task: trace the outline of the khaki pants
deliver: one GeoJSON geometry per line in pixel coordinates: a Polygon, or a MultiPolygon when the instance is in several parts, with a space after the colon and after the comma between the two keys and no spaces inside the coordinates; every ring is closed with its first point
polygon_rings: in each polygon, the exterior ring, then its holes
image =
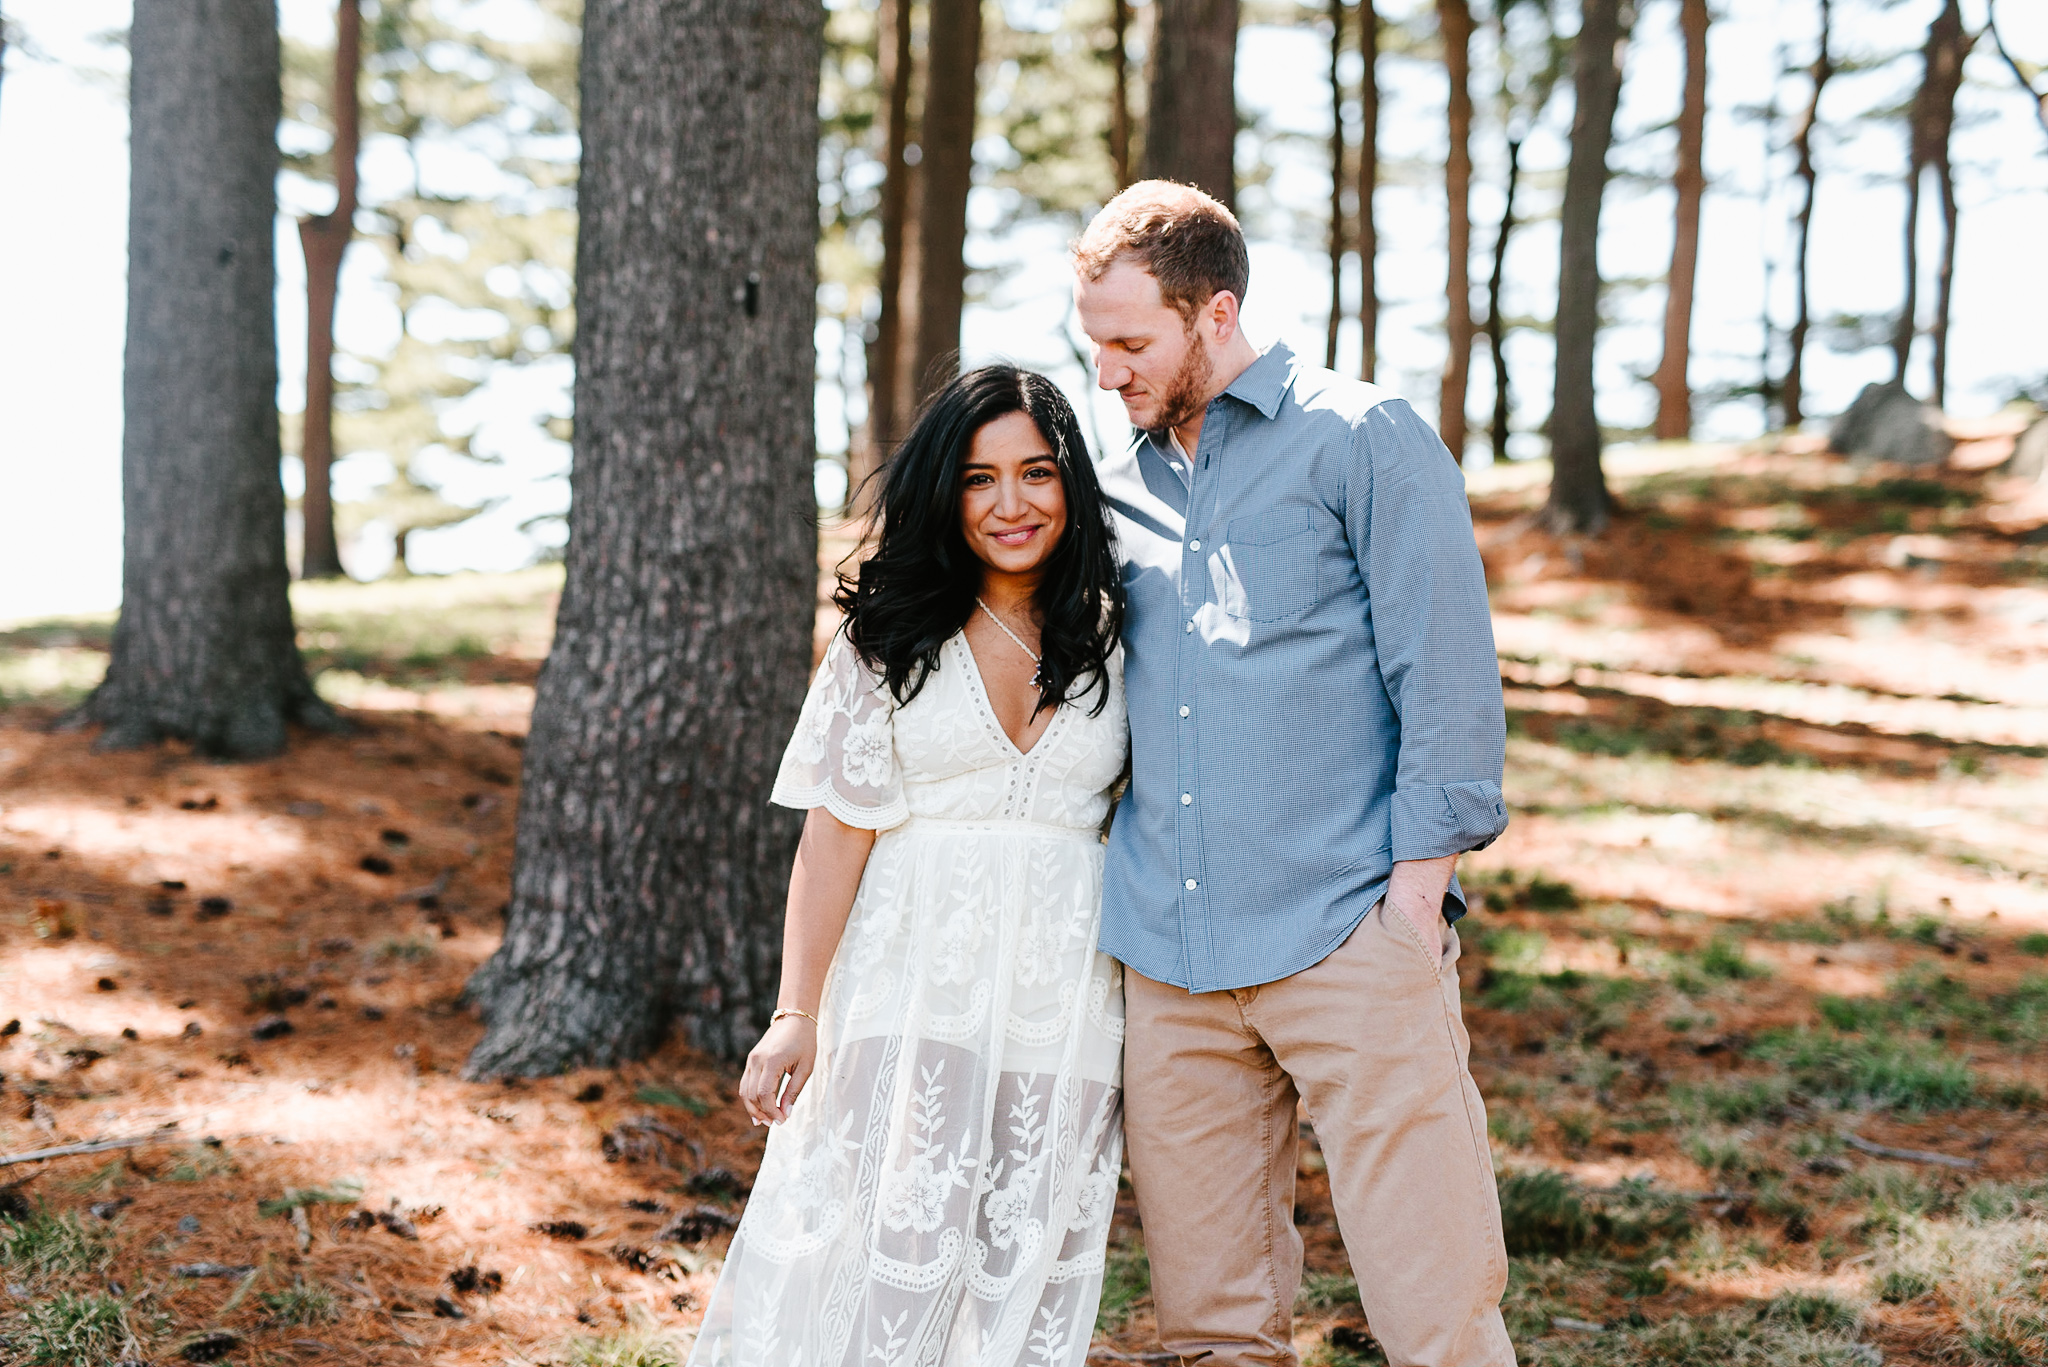
{"type": "Polygon", "coordinates": [[[1207,1367],[1294,1367],[1290,1318],[1302,1271],[1302,1242],[1292,1220],[1297,1160],[1297,1097],[1305,1102],[1327,1161],[1335,1212],[1372,1329],[1394,1367],[1513,1367],[1515,1359],[1498,1305],[1506,1280],[1506,1257],[1481,1099],[1468,1071],[1469,1042],[1459,1009],[1456,933],[1446,925],[1441,963],[1403,915],[1381,905],[1323,962],[1276,983],[1196,995],[1126,971],[1127,1044],[1124,1075],[1127,1145],[1150,1265],[1160,1339],[1166,1348],[1207,1367]]]}

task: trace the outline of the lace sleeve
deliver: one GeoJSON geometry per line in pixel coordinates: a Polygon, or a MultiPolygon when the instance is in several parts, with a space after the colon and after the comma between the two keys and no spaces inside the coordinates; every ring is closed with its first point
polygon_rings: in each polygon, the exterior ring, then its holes
{"type": "Polygon", "coordinates": [[[908,816],[893,743],[893,702],[884,684],[865,667],[843,631],[834,635],[804,705],[794,736],[786,750],[770,799],[775,804],[801,809],[823,807],[846,825],[880,831],[902,823],[908,816]]]}

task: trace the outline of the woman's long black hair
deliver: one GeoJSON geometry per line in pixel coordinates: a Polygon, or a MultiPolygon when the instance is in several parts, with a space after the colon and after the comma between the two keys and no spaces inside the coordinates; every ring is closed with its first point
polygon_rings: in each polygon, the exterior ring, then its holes
{"type": "Polygon", "coordinates": [[[1029,416],[1054,453],[1067,505],[1066,528],[1046,563],[1033,599],[1041,624],[1040,708],[1050,708],[1100,689],[1093,708],[1098,713],[1108,698],[1107,664],[1119,638],[1125,605],[1114,553],[1112,525],[1073,410],[1056,386],[1042,374],[999,363],[963,374],[932,398],[881,475],[878,548],[851,576],[841,573],[834,600],[846,615],[848,638],[868,667],[881,676],[899,703],[909,703],[938,664],[942,646],[962,630],[973,612],[984,566],[968,547],[961,529],[962,468],[977,432],[995,420],[1017,411],[1029,416]]]}

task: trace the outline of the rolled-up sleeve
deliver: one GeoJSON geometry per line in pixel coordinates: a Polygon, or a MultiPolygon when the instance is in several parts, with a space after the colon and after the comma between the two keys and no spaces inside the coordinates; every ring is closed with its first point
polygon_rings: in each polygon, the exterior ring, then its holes
{"type": "Polygon", "coordinates": [[[1371,408],[1356,428],[1355,476],[1363,476],[1364,498],[1355,484],[1347,504],[1348,531],[1365,585],[1381,682],[1400,725],[1395,787],[1391,803],[1391,859],[1397,861],[1428,859],[1484,848],[1509,824],[1502,792],[1505,743],[1505,715],[1485,584],[1461,472],[1440,440],[1405,401],[1394,399],[1371,408]]]}

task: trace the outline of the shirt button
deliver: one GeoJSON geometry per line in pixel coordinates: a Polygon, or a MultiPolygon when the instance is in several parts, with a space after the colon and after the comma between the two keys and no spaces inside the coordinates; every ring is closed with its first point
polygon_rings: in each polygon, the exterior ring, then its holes
{"type": "Polygon", "coordinates": [[[1186,806],[1191,804],[1192,800],[1191,794],[1187,793],[1182,793],[1180,800],[1182,805],[1186,806]]]}
{"type": "Polygon", "coordinates": [[[1189,550],[1198,552],[1201,548],[1201,543],[1199,539],[1194,539],[1189,542],[1189,550]]]}
{"type": "Polygon", "coordinates": [[[1183,718],[1190,716],[1190,710],[1188,706],[1182,705],[1179,709],[1179,715],[1183,718]]]}
{"type": "Polygon", "coordinates": [[[1190,878],[1185,881],[1185,888],[1188,890],[1194,890],[1198,887],[1196,879],[1190,878]]]}
{"type": "Polygon", "coordinates": [[[1184,624],[1184,633],[1192,633],[1194,629],[1194,622],[1190,620],[1184,624]]]}

